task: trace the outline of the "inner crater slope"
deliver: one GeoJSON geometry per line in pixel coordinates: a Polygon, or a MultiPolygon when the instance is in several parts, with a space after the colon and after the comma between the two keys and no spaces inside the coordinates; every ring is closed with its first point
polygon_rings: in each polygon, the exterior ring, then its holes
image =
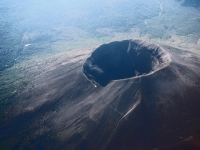
{"type": "Polygon", "coordinates": [[[156,44],[144,41],[138,40],[125,40],[123,41],[117,41],[102,45],[93,51],[90,57],[86,59],[86,60],[83,66],[83,72],[89,80],[96,84],[103,86],[106,86],[110,81],[115,80],[125,79],[135,77],[139,77],[144,75],[148,75],[154,73],[154,72],[163,68],[169,64],[171,60],[169,53],[165,51],[162,47],[156,44]]]}

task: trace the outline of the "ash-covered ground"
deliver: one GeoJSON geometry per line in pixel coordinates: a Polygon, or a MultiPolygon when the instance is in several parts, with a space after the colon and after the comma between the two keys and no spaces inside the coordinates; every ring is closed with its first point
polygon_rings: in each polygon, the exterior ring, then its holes
{"type": "MultiPolygon", "coordinates": [[[[137,40],[133,41],[125,41],[128,50],[130,51],[129,42],[136,46],[131,49],[138,48],[138,55],[132,58],[134,60],[152,51],[157,52],[155,56],[162,60],[156,69],[148,73],[142,74],[137,77],[136,76],[120,79],[110,80],[106,85],[102,85],[94,78],[88,78],[84,73],[84,65],[97,49],[89,49],[86,51],[78,51],[74,54],[63,56],[41,64],[33,65],[26,69],[26,75],[32,76],[29,84],[33,86],[29,88],[11,98],[15,102],[6,111],[4,121],[1,125],[1,137],[4,141],[1,146],[5,148],[24,149],[28,148],[35,149],[40,149],[41,147],[45,149],[141,149],[162,149],[162,147],[172,149],[188,147],[188,149],[199,148],[200,122],[199,113],[200,97],[200,56],[193,53],[162,44],[158,45],[150,42],[137,40]],[[41,68],[47,70],[42,74],[34,76],[41,68]],[[152,49],[146,52],[145,48],[152,49]]],[[[118,59],[115,55],[120,45],[124,46],[124,41],[110,43],[113,49],[109,56],[111,61],[106,63],[109,66],[115,66],[118,59]]],[[[96,59],[102,59],[101,55],[97,55],[96,59]]],[[[126,57],[122,57],[120,61],[126,61],[126,57]]],[[[105,75],[108,70],[104,69],[105,75]]],[[[154,61],[154,57],[150,60],[154,61]]],[[[121,64],[118,64],[119,69],[121,64]]],[[[145,60],[150,63],[148,59],[145,60]]]]}

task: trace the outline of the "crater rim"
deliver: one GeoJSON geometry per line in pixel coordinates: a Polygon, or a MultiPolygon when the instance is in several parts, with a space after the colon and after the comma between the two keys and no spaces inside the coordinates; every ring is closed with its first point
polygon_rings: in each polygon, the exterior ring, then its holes
{"type": "Polygon", "coordinates": [[[141,40],[124,40],[120,41],[115,41],[105,44],[103,44],[96,48],[91,54],[85,61],[82,67],[82,72],[89,81],[95,86],[106,86],[112,81],[126,80],[150,75],[164,68],[169,65],[171,61],[170,54],[162,47],[158,44],[141,40]]]}

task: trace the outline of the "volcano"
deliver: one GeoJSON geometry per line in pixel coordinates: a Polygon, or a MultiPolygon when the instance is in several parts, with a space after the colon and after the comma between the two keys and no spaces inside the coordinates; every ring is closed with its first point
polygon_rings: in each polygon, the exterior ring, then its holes
{"type": "MultiPolygon", "coordinates": [[[[3,147],[9,146],[12,148],[27,149],[27,148],[36,149],[42,148],[47,149],[63,149],[90,150],[94,149],[121,150],[126,149],[146,150],[153,149],[157,150],[170,149],[200,149],[200,143],[200,56],[191,52],[163,44],[150,42],[139,40],[123,40],[102,45],[97,48],[64,57],[50,63],[41,64],[41,67],[52,68],[38,77],[32,77],[31,82],[35,87],[30,91],[25,91],[12,98],[18,101],[9,108],[11,113],[9,118],[0,127],[1,135],[4,139],[3,147]]],[[[28,71],[33,73],[35,66],[28,71]]]]}

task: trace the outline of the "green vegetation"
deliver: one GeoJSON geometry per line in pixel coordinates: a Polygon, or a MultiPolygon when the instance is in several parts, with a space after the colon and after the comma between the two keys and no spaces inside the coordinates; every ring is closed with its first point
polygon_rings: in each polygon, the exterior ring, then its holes
{"type": "Polygon", "coordinates": [[[200,1],[198,0],[183,0],[183,1],[182,5],[185,6],[190,6],[198,8],[200,8],[200,1]]]}
{"type": "Polygon", "coordinates": [[[8,69],[2,72],[1,71],[0,78],[0,115],[0,120],[3,119],[4,115],[5,115],[4,112],[7,107],[13,103],[15,103],[14,102],[13,98],[12,100],[10,99],[18,93],[19,93],[23,90],[24,90],[27,84],[27,80],[26,82],[24,77],[23,79],[22,76],[19,72],[19,71],[12,69],[8,69]]]}

